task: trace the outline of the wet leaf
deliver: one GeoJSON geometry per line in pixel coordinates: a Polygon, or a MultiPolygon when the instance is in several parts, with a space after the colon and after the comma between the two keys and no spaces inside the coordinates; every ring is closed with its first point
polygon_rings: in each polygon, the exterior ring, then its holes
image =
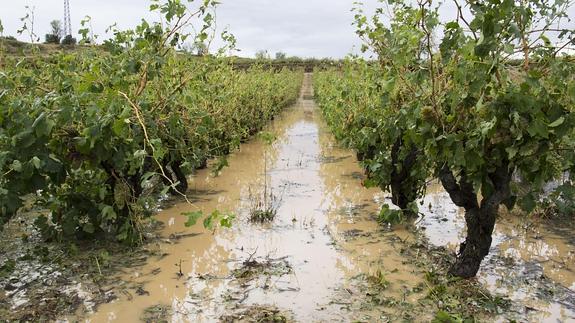
{"type": "Polygon", "coordinates": [[[196,225],[197,221],[203,216],[203,212],[201,211],[197,211],[193,212],[190,212],[182,213],[187,219],[186,223],[185,221],[185,226],[188,227],[190,227],[196,225]]]}

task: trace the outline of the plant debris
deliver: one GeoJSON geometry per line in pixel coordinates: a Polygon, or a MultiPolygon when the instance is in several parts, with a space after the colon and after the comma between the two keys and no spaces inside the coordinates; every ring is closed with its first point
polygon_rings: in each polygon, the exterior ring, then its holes
{"type": "Polygon", "coordinates": [[[290,263],[286,259],[288,257],[283,257],[274,259],[269,257],[265,257],[259,261],[252,255],[242,263],[241,267],[233,270],[231,274],[234,278],[247,281],[263,276],[283,276],[292,273],[293,269],[290,263]]]}
{"type": "Polygon", "coordinates": [[[224,323],[249,322],[278,322],[276,323],[292,322],[291,314],[284,311],[282,311],[275,307],[271,306],[254,305],[247,308],[241,309],[239,312],[222,316],[219,320],[224,323]]]}

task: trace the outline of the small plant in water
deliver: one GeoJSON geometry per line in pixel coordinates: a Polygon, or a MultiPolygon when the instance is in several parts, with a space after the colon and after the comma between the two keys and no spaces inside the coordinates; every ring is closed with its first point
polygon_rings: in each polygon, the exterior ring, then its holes
{"type": "Polygon", "coordinates": [[[249,194],[250,201],[252,201],[252,205],[249,212],[250,218],[248,219],[252,222],[260,223],[269,222],[273,220],[277,214],[279,207],[281,203],[281,198],[274,194],[272,189],[264,188],[264,192],[262,196],[253,194],[252,195],[251,188],[249,194]]]}
{"type": "Polygon", "coordinates": [[[249,198],[252,204],[249,213],[251,222],[263,223],[272,221],[277,214],[281,201],[281,193],[279,196],[275,195],[272,188],[271,188],[267,178],[268,174],[268,147],[271,146],[275,138],[274,134],[267,132],[262,132],[258,135],[264,142],[266,144],[266,148],[264,152],[264,170],[263,175],[264,179],[263,190],[263,194],[253,194],[251,188],[249,191],[249,198]]]}
{"type": "Polygon", "coordinates": [[[375,273],[375,274],[368,276],[368,280],[373,284],[377,286],[382,289],[386,289],[389,285],[390,283],[387,279],[384,272],[380,269],[378,269],[375,273]]]}

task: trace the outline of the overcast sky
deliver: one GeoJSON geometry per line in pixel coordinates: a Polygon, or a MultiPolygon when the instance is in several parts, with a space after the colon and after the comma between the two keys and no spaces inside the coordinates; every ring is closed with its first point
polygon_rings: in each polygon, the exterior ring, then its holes
{"type": "MultiPolygon", "coordinates": [[[[358,53],[360,44],[352,25],[353,15],[351,11],[353,0],[223,0],[217,11],[217,23],[219,28],[227,27],[237,38],[241,56],[253,56],[256,51],[266,49],[271,54],[280,51],[300,57],[327,57],[340,58],[352,52],[358,53]]],[[[110,37],[104,33],[107,27],[117,22],[119,29],[133,28],[143,18],[152,21],[159,21],[159,15],[148,13],[149,1],[145,0],[71,0],[72,30],[76,33],[84,16],[90,15],[95,33],[100,36],[100,40],[110,37]]],[[[55,19],[63,20],[63,0],[0,0],[0,18],[5,28],[4,35],[12,35],[23,40],[30,40],[25,35],[17,36],[16,31],[23,25],[19,18],[26,14],[25,6],[35,7],[35,33],[43,40],[46,33],[50,31],[49,22],[55,19]]],[[[452,5],[442,8],[443,19],[451,18],[454,14],[452,5]]],[[[363,0],[368,11],[377,5],[378,0],[363,0]]],[[[575,18],[575,11],[571,7],[570,16],[575,18]]]]}

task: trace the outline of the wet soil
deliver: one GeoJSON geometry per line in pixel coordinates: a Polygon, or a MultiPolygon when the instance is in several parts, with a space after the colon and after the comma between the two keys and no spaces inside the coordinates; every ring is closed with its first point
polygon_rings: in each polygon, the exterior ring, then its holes
{"type": "Polygon", "coordinates": [[[93,322],[112,320],[125,321],[140,317],[145,309],[158,304],[168,305],[172,309],[171,320],[210,321],[217,320],[241,309],[265,306],[277,307],[290,312],[292,318],[299,321],[322,320],[350,320],[351,314],[333,298],[338,290],[344,290],[347,279],[362,273],[379,270],[389,271],[389,280],[395,282],[388,292],[400,295],[400,289],[415,286],[421,279],[415,273],[418,269],[404,262],[392,244],[386,242],[387,237],[375,233],[381,229],[371,218],[383,200],[382,192],[362,188],[359,181],[350,175],[361,171],[350,151],[338,149],[329,135],[312,100],[311,79],[307,76],[299,103],[274,121],[268,130],[278,138],[271,146],[259,139],[241,146],[241,150],[229,157],[229,166],[216,177],[208,170],[201,171],[192,178],[189,193],[195,199],[194,206],[182,202],[160,213],[157,218],[167,224],[161,235],[167,237],[191,232],[199,235],[180,240],[176,243],[159,244],[164,258],[150,260],[148,264],[121,278],[126,281],[142,284],[149,294],[129,300],[123,297],[109,304],[102,305],[89,319],[93,322]],[[199,209],[208,214],[215,210],[234,213],[237,217],[232,229],[209,232],[199,224],[191,228],[185,228],[182,213],[199,209]],[[255,202],[260,200],[265,191],[271,191],[278,201],[277,214],[271,223],[256,224],[248,221],[255,202]]]}

